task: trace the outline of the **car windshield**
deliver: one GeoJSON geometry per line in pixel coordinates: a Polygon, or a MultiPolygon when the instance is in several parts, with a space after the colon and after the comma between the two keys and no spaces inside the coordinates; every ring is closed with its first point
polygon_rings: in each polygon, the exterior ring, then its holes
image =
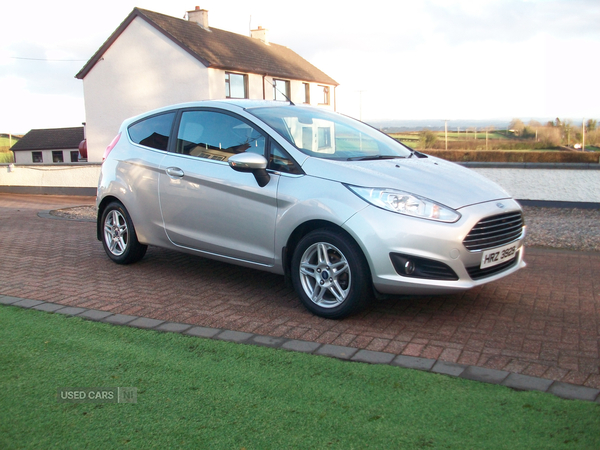
{"type": "Polygon", "coordinates": [[[362,160],[404,158],[411,156],[411,150],[385,134],[361,122],[339,114],[313,108],[289,105],[291,106],[251,108],[247,110],[268,124],[290,143],[307,155],[325,159],[348,160],[362,160]]]}

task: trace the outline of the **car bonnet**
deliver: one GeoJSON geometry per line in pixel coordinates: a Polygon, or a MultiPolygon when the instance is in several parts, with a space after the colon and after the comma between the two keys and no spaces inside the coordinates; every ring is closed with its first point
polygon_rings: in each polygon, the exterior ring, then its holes
{"type": "Polygon", "coordinates": [[[373,188],[387,188],[400,190],[424,197],[454,209],[458,209],[470,205],[496,200],[510,198],[509,194],[492,181],[473,171],[456,164],[435,157],[419,158],[414,156],[410,158],[401,158],[381,160],[351,161],[330,160],[311,157],[306,160],[302,167],[308,175],[357,186],[373,188]]]}

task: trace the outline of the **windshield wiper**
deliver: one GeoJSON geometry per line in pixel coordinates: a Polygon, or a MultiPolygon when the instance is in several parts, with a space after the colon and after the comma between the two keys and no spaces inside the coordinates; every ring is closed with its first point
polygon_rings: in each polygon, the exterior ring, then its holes
{"type": "Polygon", "coordinates": [[[371,155],[369,156],[353,157],[347,158],[347,161],[357,161],[376,160],[392,159],[401,158],[405,158],[404,156],[392,155],[371,155]]]}

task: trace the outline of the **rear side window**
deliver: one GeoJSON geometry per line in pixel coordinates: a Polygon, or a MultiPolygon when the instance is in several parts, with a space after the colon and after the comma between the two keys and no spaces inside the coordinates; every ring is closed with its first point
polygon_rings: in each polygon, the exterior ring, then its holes
{"type": "Polygon", "coordinates": [[[169,141],[169,137],[175,115],[175,113],[167,113],[147,118],[135,123],[128,128],[129,137],[134,143],[159,150],[167,150],[169,141]]]}

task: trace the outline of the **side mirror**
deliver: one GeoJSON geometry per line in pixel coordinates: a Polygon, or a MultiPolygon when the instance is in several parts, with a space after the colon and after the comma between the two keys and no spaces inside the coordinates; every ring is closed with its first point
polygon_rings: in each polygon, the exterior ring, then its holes
{"type": "Polygon", "coordinates": [[[264,156],[254,153],[250,153],[246,152],[246,153],[235,154],[228,159],[228,162],[231,168],[239,172],[248,172],[253,174],[259,186],[263,187],[267,185],[270,179],[270,177],[266,169],[268,163],[264,156]]]}

